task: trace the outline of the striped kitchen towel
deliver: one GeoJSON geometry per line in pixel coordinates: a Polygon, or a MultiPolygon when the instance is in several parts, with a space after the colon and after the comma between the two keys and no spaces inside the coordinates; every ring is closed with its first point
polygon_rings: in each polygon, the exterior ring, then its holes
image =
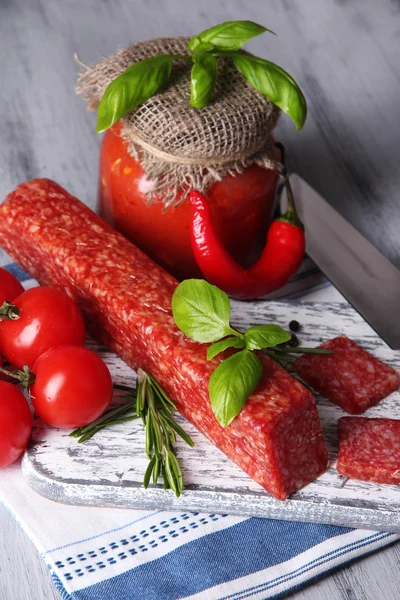
{"type": "MultiPolygon", "coordinates": [[[[23,478],[19,465],[15,464],[0,473],[0,498],[33,541],[48,566],[55,585],[64,600],[217,600],[266,599],[281,596],[319,576],[346,563],[397,541],[400,536],[387,533],[311,524],[192,512],[143,511],[120,509],[67,506],[53,502],[32,492],[23,478]]],[[[312,264],[302,270],[309,282],[314,281],[319,285],[306,295],[307,300],[336,300],[341,298],[333,287],[326,286],[312,264]]],[[[0,253],[0,264],[18,276],[26,288],[36,284],[14,264],[7,264],[7,256],[0,253]]],[[[293,281],[289,292],[300,293],[293,281]]]]}

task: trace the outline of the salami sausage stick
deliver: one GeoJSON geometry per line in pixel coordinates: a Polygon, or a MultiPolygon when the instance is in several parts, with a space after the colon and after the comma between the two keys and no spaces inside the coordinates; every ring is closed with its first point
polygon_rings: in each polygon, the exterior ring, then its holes
{"type": "Polygon", "coordinates": [[[175,402],[179,411],[223,452],[264,488],[279,499],[286,499],[288,495],[313,480],[327,468],[327,453],[313,396],[309,391],[266,356],[262,358],[264,370],[262,380],[237,418],[224,430],[216,420],[210,406],[207,389],[209,377],[221,359],[206,360],[207,346],[190,340],[176,327],[171,314],[171,297],[178,282],[82,203],[51,180],[39,179],[22,184],[10,194],[0,208],[0,243],[20,265],[41,283],[65,289],[80,305],[93,336],[112,349],[134,369],[139,366],[153,375],[175,402]]]}

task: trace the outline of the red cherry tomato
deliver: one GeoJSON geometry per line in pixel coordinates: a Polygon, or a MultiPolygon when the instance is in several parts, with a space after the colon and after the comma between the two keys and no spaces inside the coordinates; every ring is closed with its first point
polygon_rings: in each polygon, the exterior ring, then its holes
{"type": "Polygon", "coordinates": [[[15,385],[4,381],[0,381],[0,467],[4,467],[14,462],[25,450],[32,430],[32,417],[28,403],[21,390],[15,385]]]}
{"type": "Polygon", "coordinates": [[[5,300],[11,302],[18,296],[24,292],[24,289],[20,282],[10,273],[4,269],[0,267],[0,305],[2,305],[5,300]]]}
{"type": "Polygon", "coordinates": [[[21,311],[20,317],[15,320],[0,321],[0,351],[10,363],[21,369],[25,364],[31,368],[39,357],[50,348],[66,344],[83,345],[85,341],[85,328],[83,318],[75,302],[63,291],[48,287],[37,287],[26,291],[12,301],[21,311]]]}
{"type": "Polygon", "coordinates": [[[33,368],[36,379],[30,390],[31,399],[37,415],[50,425],[63,428],[75,428],[87,425],[97,419],[108,407],[112,398],[113,389],[111,376],[107,366],[99,356],[88,349],[76,346],[61,346],[47,351],[38,359],[33,368]]]}

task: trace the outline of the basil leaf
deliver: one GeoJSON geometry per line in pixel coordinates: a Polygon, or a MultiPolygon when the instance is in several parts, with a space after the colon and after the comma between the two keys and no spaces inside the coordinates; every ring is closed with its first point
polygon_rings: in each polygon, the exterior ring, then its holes
{"type": "Polygon", "coordinates": [[[258,383],[262,373],[262,365],[258,357],[253,353],[247,350],[244,350],[233,355],[221,363],[212,374],[209,381],[209,395],[212,409],[218,421],[223,427],[227,427],[240,412],[249,396],[254,390],[258,383]]]}
{"type": "Polygon", "coordinates": [[[152,96],[165,86],[169,79],[171,72],[173,61],[173,57],[168,55],[159,55],[138,62],[128,68],[120,75],[112,81],[106,89],[98,108],[98,117],[96,131],[98,133],[105,131],[121,118],[152,96]]]}
{"type": "Polygon", "coordinates": [[[293,78],[279,66],[267,60],[254,56],[242,53],[236,53],[231,57],[236,67],[253,87],[266,97],[290,116],[295,123],[297,130],[301,129],[304,125],[307,115],[307,105],[303,93],[293,78]]]}
{"type": "Polygon", "coordinates": [[[197,37],[201,42],[207,42],[213,45],[217,50],[232,51],[238,50],[248,41],[252,38],[261,34],[267,31],[274,33],[274,32],[260,25],[250,21],[229,21],[215,26],[200,33],[197,37]]]}
{"type": "Polygon", "coordinates": [[[172,298],[172,312],[176,325],[189,337],[196,341],[203,343],[216,341],[230,334],[238,335],[229,325],[230,311],[230,303],[226,294],[216,287],[203,280],[197,279],[191,279],[181,282],[176,288],[172,298]]]}
{"type": "Polygon", "coordinates": [[[279,344],[287,342],[291,339],[291,335],[279,326],[274,324],[267,324],[265,325],[258,325],[250,328],[245,332],[246,348],[249,350],[261,350],[265,348],[273,347],[279,344]]]}
{"type": "Polygon", "coordinates": [[[199,109],[208,105],[212,97],[216,82],[217,76],[217,62],[215,57],[207,52],[203,51],[195,51],[193,58],[194,62],[191,73],[191,83],[190,102],[193,107],[199,109]]]}
{"type": "Polygon", "coordinates": [[[188,49],[192,52],[193,52],[197,49],[201,42],[200,41],[198,37],[199,36],[194,36],[189,40],[188,45],[188,49]]]}
{"type": "Polygon", "coordinates": [[[213,344],[208,348],[207,355],[207,360],[210,360],[216,356],[220,353],[229,348],[245,348],[246,344],[245,340],[243,336],[239,337],[234,337],[232,336],[219,341],[213,344]]]}
{"type": "Polygon", "coordinates": [[[194,53],[205,52],[210,52],[216,49],[215,48],[212,43],[206,42],[201,42],[198,37],[194,36],[189,42],[188,44],[188,48],[194,55],[194,53]]]}

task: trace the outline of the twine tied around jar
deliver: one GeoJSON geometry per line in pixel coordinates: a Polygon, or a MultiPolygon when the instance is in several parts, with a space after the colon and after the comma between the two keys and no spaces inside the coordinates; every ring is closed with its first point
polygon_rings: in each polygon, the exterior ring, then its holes
{"type": "MultiPolygon", "coordinates": [[[[251,86],[226,58],[219,57],[219,75],[212,103],[204,108],[195,110],[190,104],[190,66],[182,60],[174,65],[171,79],[166,89],[147,100],[121,120],[122,127],[121,134],[132,156],[141,162],[146,178],[150,183],[145,194],[150,201],[157,198],[161,199],[165,207],[180,204],[192,188],[204,193],[209,186],[229,174],[234,175],[241,173],[245,167],[255,164],[267,169],[280,170],[281,166],[274,158],[274,148],[271,133],[279,117],[279,109],[251,86]]],[[[77,93],[82,95],[90,110],[96,109],[108,85],[129,66],[140,60],[162,54],[188,54],[187,45],[189,37],[155,39],[135,44],[120,50],[116,54],[81,72],[78,77],[77,93]]]]}

